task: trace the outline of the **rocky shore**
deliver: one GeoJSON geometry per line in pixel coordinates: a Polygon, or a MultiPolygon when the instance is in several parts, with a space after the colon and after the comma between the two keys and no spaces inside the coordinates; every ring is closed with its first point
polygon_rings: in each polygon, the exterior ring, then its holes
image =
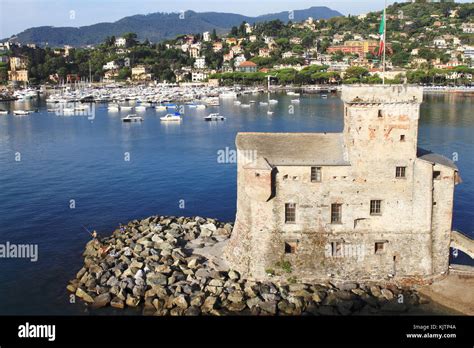
{"type": "Polygon", "coordinates": [[[318,284],[304,284],[293,278],[286,281],[262,282],[242,279],[238,272],[224,268],[226,264],[220,264],[210,251],[219,254],[219,246],[225,244],[232,231],[232,224],[220,222],[214,219],[154,216],[141,220],[134,220],[114,231],[111,236],[92,240],[87,244],[84,253],[84,265],[67,286],[67,290],[73,293],[89,307],[95,309],[109,306],[120,309],[127,307],[140,308],[144,315],[302,315],[348,315],[403,314],[415,311],[424,301],[415,290],[394,285],[344,283],[340,284],[329,282],[318,284]]]}

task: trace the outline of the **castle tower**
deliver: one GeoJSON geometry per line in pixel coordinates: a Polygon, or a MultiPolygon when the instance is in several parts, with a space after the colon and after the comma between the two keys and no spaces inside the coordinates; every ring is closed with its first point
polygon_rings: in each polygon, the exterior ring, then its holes
{"type": "Polygon", "coordinates": [[[224,253],[230,267],[251,278],[267,279],[270,274],[307,280],[331,277],[343,280],[376,280],[390,277],[419,279],[446,272],[448,268],[454,185],[458,181],[457,168],[450,160],[417,148],[418,124],[421,103],[423,98],[422,87],[398,86],[344,86],[342,92],[344,107],[344,129],[342,133],[238,133],[236,140],[238,152],[253,152],[251,163],[239,160],[237,169],[238,185],[237,213],[235,227],[224,253]]]}

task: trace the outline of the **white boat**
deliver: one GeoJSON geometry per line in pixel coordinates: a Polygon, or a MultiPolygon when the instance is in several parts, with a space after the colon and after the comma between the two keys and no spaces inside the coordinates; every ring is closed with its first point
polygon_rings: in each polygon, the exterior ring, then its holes
{"type": "Polygon", "coordinates": [[[249,108],[250,106],[250,104],[241,104],[241,107],[244,108],[249,108]]]}
{"type": "Polygon", "coordinates": [[[125,117],[122,118],[122,121],[125,122],[142,122],[143,120],[143,118],[134,114],[130,114],[125,117]]]}
{"type": "Polygon", "coordinates": [[[269,102],[271,104],[277,104],[278,102],[278,100],[272,99],[270,99],[269,102]]]}
{"type": "Polygon", "coordinates": [[[212,113],[205,117],[204,116],[204,120],[207,121],[221,121],[225,120],[225,117],[222,116],[218,113],[212,113]]]}
{"type": "Polygon", "coordinates": [[[208,100],[208,105],[213,106],[219,106],[220,104],[218,98],[214,100],[208,100]]]}
{"type": "Polygon", "coordinates": [[[269,115],[273,115],[274,112],[272,111],[267,111],[268,116],[269,115]]]}
{"type": "Polygon", "coordinates": [[[327,99],[328,97],[328,96],[324,94],[320,96],[324,99],[327,99]]]}
{"type": "Polygon", "coordinates": [[[233,92],[223,92],[225,93],[221,93],[220,96],[222,98],[235,98],[237,97],[237,93],[233,92]]]}
{"type": "Polygon", "coordinates": [[[300,96],[300,93],[296,93],[296,92],[289,91],[288,93],[287,91],[287,95],[294,96],[300,96]]]}
{"type": "Polygon", "coordinates": [[[256,103],[256,101],[254,100],[250,100],[249,103],[252,104],[256,103]]]}
{"type": "Polygon", "coordinates": [[[135,111],[141,111],[139,112],[146,111],[146,106],[145,106],[139,105],[141,106],[136,106],[135,109],[135,111]]]}
{"type": "Polygon", "coordinates": [[[205,109],[206,107],[206,105],[202,104],[197,104],[196,107],[198,109],[205,109]]]}
{"type": "Polygon", "coordinates": [[[234,105],[241,105],[241,101],[237,100],[235,102],[234,100],[234,105]]]}
{"type": "Polygon", "coordinates": [[[268,102],[260,102],[259,104],[262,106],[268,106],[268,102]]]}
{"type": "Polygon", "coordinates": [[[0,110],[0,115],[8,115],[8,111],[6,110],[0,110]]]}
{"type": "Polygon", "coordinates": [[[298,99],[293,99],[292,98],[291,103],[296,104],[296,103],[300,103],[300,100],[298,99]]]}
{"type": "Polygon", "coordinates": [[[167,110],[167,107],[163,105],[158,105],[155,107],[156,111],[163,111],[167,110]]]}
{"type": "Polygon", "coordinates": [[[14,113],[14,115],[22,116],[27,115],[31,114],[30,113],[30,111],[20,110],[16,110],[12,112],[14,113]]]}
{"type": "Polygon", "coordinates": [[[169,121],[173,122],[177,122],[181,121],[181,117],[179,113],[174,113],[176,114],[168,114],[162,117],[160,117],[160,120],[163,121],[169,122],[169,121]]]}
{"type": "Polygon", "coordinates": [[[109,104],[108,107],[108,111],[118,111],[120,110],[120,106],[117,104],[109,104]]]}
{"type": "Polygon", "coordinates": [[[124,111],[129,111],[133,109],[133,106],[120,106],[120,109],[124,111]]]}

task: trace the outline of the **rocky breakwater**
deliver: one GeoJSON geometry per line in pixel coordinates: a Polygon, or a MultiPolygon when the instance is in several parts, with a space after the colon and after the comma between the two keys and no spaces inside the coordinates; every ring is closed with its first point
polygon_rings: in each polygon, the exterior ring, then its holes
{"type": "Polygon", "coordinates": [[[374,314],[381,313],[404,313],[419,305],[420,299],[416,292],[393,285],[367,285],[353,283],[335,284],[330,282],[319,284],[303,284],[290,277],[286,282],[280,279],[270,282],[260,282],[242,279],[236,271],[229,270],[220,258],[222,248],[232,232],[232,224],[220,222],[214,219],[154,216],[141,220],[134,220],[114,231],[110,237],[91,240],[86,246],[84,253],[84,265],[67,286],[67,290],[79,297],[88,306],[95,309],[108,306],[121,309],[129,307],[142,309],[144,315],[234,315],[238,314],[259,315],[299,315],[303,314],[324,315],[374,314]]]}

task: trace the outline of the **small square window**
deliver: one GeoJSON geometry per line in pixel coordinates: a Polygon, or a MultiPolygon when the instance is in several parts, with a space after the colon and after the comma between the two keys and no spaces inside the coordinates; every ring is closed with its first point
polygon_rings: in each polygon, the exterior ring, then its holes
{"type": "Polygon", "coordinates": [[[385,246],[386,242],[375,242],[375,254],[381,254],[385,252],[385,246]]]}
{"type": "Polygon", "coordinates": [[[371,200],[370,203],[370,215],[381,215],[381,200],[371,200]]]}
{"type": "Polygon", "coordinates": [[[285,250],[285,254],[292,254],[296,253],[297,249],[298,243],[297,241],[288,241],[284,243],[285,250]]]}
{"type": "Polygon", "coordinates": [[[396,167],[396,178],[405,178],[406,176],[406,167],[396,167]]]}
{"type": "Polygon", "coordinates": [[[260,173],[255,173],[256,178],[257,177],[260,177],[260,173]]]}
{"type": "Polygon", "coordinates": [[[400,142],[405,142],[405,135],[400,135],[400,142]]]}
{"type": "Polygon", "coordinates": [[[320,167],[311,167],[311,182],[321,182],[322,176],[322,168],[320,167]]]}
{"type": "Polygon", "coordinates": [[[288,203],[286,204],[285,205],[285,223],[295,223],[296,219],[296,204],[292,203],[288,203]]]}
{"type": "Polygon", "coordinates": [[[434,171],[433,174],[433,179],[438,180],[442,179],[441,178],[441,172],[439,171],[434,171]]]}
{"type": "Polygon", "coordinates": [[[382,110],[378,110],[378,118],[382,118],[383,117],[382,110]]]}

